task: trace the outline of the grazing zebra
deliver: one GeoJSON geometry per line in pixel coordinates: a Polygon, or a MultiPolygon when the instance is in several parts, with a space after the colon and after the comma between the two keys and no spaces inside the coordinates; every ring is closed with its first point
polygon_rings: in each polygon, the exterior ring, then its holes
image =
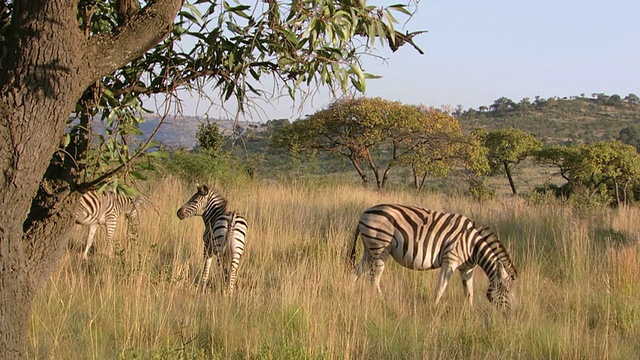
{"type": "Polygon", "coordinates": [[[462,283],[468,303],[473,304],[473,271],[477,264],[487,275],[490,281],[487,296],[491,303],[508,310],[512,304],[509,294],[512,282],[517,276],[516,270],[505,248],[487,226],[479,229],[473,221],[463,215],[440,212],[413,206],[394,204],[381,204],[365,210],[359,220],[350,254],[352,264],[355,264],[355,254],[358,236],[361,235],[364,250],[361,262],[354,266],[353,283],[357,280],[363,272],[369,269],[372,282],[381,295],[380,277],[384,270],[387,258],[390,254],[399,264],[410,269],[423,270],[441,268],[437,286],[435,303],[438,304],[454,271],[458,270],[462,277],[462,283]]]}
{"type": "Polygon", "coordinates": [[[128,221],[128,237],[132,238],[138,235],[139,219],[138,208],[142,199],[141,197],[133,198],[111,191],[100,193],[93,191],[89,191],[81,196],[79,201],[79,205],[76,211],[75,221],[77,224],[89,226],[89,231],[85,249],[83,253],[83,259],[87,260],[89,251],[93,243],[95,232],[101,225],[105,229],[108,246],[108,253],[110,257],[113,253],[113,241],[119,215],[124,214],[128,221]]]}
{"type": "Polygon", "coordinates": [[[230,296],[234,293],[237,270],[241,258],[244,251],[247,223],[245,218],[235,212],[226,212],[227,201],[218,193],[205,186],[197,186],[197,192],[178,210],[177,215],[180,219],[196,216],[202,216],[205,227],[203,237],[205,262],[201,278],[201,287],[203,291],[206,287],[213,256],[215,255],[218,265],[221,269],[223,278],[224,288],[223,292],[230,296]]]}

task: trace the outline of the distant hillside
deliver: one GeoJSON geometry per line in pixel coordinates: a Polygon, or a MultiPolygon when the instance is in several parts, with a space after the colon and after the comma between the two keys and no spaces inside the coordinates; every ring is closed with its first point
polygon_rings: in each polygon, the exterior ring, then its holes
{"type": "MultiPolygon", "coordinates": [[[[201,123],[206,123],[206,119],[195,117],[176,116],[174,117],[167,117],[153,140],[161,142],[166,145],[173,148],[182,147],[189,149],[193,148],[198,143],[195,136],[201,123]]],[[[147,115],[145,118],[146,121],[140,125],[140,129],[146,137],[150,135],[155,129],[159,123],[162,117],[158,115],[147,115]]],[[[233,126],[233,120],[229,119],[210,119],[210,121],[217,123],[222,134],[231,134],[233,126]]],[[[245,122],[240,122],[240,127],[247,128],[254,124],[245,122]]]]}
{"type": "Polygon", "coordinates": [[[532,134],[547,144],[565,144],[590,143],[601,140],[609,140],[616,139],[621,129],[633,125],[640,125],[640,101],[633,93],[623,99],[617,95],[594,94],[594,97],[551,98],[547,99],[537,98],[533,101],[524,99],[517,103],[504,97],[497,100],[490,106],[481,106],[478,110],[472,109],[461,111],[457,114],[463,127],[468,130],[476,128],[483,128],[490,130],[506,127],[519,128],[532,134]]]}
{"type": "MultiPolygon", "coordinates": [[[[516,102],[504,97],[498,99],[491,105],[481,106],[477,109],[457,110],[455,114],[464,128],[469,131],[477,128],[483,128],[490,130],[506,127],[518,128],[530,133],[547,144],[567,144],[590,143],[601,140],[617,139],[620,130],[631,125],[640,125],[640,99],[632,93],[623,98],[617,95],[593,94],[592,97],[578,96],[563,98],[554,97],[547,99],[537,97],[532,101],[526,98],[516,102]]],[[[177,116],[166,119],[155,139],[171,147],[193,148],[197,142],[195,138],[199,125],[207,121],[205,118],[177,116]]],[[[141,125],[141,129],[145,135],[149,135],[155,128],[161,119],[160,115],[149,115],[146,122],[141,125]]],[[[231,134],[233,119],[210,119],[218,123],[223,134],[231,134]]],[[[240,122],[240,128],[263,128],[263,123],[240,122]]]]}

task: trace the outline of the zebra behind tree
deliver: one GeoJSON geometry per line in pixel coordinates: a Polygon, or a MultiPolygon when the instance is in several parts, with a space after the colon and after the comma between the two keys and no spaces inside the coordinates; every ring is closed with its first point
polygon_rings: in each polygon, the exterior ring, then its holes
{"type": "Polygon", "coordinates": [[[369,270],[372,282],[381,295],[380,278],[389,254],[401,265],[410,269],[418,270],[441,269],[436,289],[435,303],[438,304],[454,271],[458,270],[462,277],[462,283],[467,300],[473,305],[473,271],[477,265],[485,272],[490,282],[487,294],[488,299],[495,305],[508,310],[511,306],[510,292],[512,283],[517,277],[517,272],[505,248],[494,233],[487,227],[479,227],[466,216],[436,211],[414,206],[395,204],[380,204],[365,210],[359,219],[350,253],[351,262],[354,266],[353,283],[357,280],[364,271],[369,270]],[[361,261],[355,266],[356,245],[360,234],[363,245],[363,255],[361,261]]]}
{"type": "Polygon", "coordinates": [[[200,283],[203,292],[206,288],[213,256],[215,255],[218,266],[221,270],[223,285],[223,292],[230,296],[233,295],[239,263],[244,251],[247,223],[245,218],[235,212],[226,212],[227,200],[220,194],[204,185],[197,185],[197,191],[177,212],[178,218],[183,219],[195,216],[201,216],[205,226],[203,235],[205,264],[203,269],[200,283]]]}
{"type": "Polygon", "coordinates": [[[98,192],[91,190],[82,195],[79,200],[79,204],[76,212],[75,223],[82,225],[89,226],[89,231],[84,252],[83,253],[83,259],[88,259],[88,254],[94,240],[95,233],[99,227],[103,227],[106,233],[107,249],[109,257],[113,254],[113,244],[118,218],[121,214],[125,216],[128,221],[128,227],[127,234],[129,239],[133,239],[138,235],[139,225],[139,207],[142,200],[141,196],[133,198],[112,191],[98,192]]]}

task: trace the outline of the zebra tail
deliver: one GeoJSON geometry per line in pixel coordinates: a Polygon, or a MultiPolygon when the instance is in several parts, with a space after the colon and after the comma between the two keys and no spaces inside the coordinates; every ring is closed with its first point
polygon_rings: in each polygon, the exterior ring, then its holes
{"type": "Polygon", "coordinates": [[[235,224],[236,220],[236,213],[234,210],[230,215],[226,230],[224,243],[225,259],[227,271],[230,271],[233,259],[234,233],[235,224]]]}

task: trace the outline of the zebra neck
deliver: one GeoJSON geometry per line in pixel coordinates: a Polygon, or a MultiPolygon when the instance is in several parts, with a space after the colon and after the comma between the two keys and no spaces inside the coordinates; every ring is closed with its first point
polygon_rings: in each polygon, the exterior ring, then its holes
{"type": "Polygon", "coordinates": [[[491,282],[495,280],[495,279],[500,277],[498,270],[498,264],[501,260],[500,261],[501,254],[494,247],[490,242],[486,241],[486,239],[483,239],[474,245],[473,258],[473,262],[479,266],[485,273],[491,282]]]}
{"type": "Polygon", "coordinates": [[[217,197],[213,197],[209,199],[209,200],[203,213],[203,218],[207,221],[215,221],[219,216],[225,212],[227,203],[224,199],[217,197]]]}

